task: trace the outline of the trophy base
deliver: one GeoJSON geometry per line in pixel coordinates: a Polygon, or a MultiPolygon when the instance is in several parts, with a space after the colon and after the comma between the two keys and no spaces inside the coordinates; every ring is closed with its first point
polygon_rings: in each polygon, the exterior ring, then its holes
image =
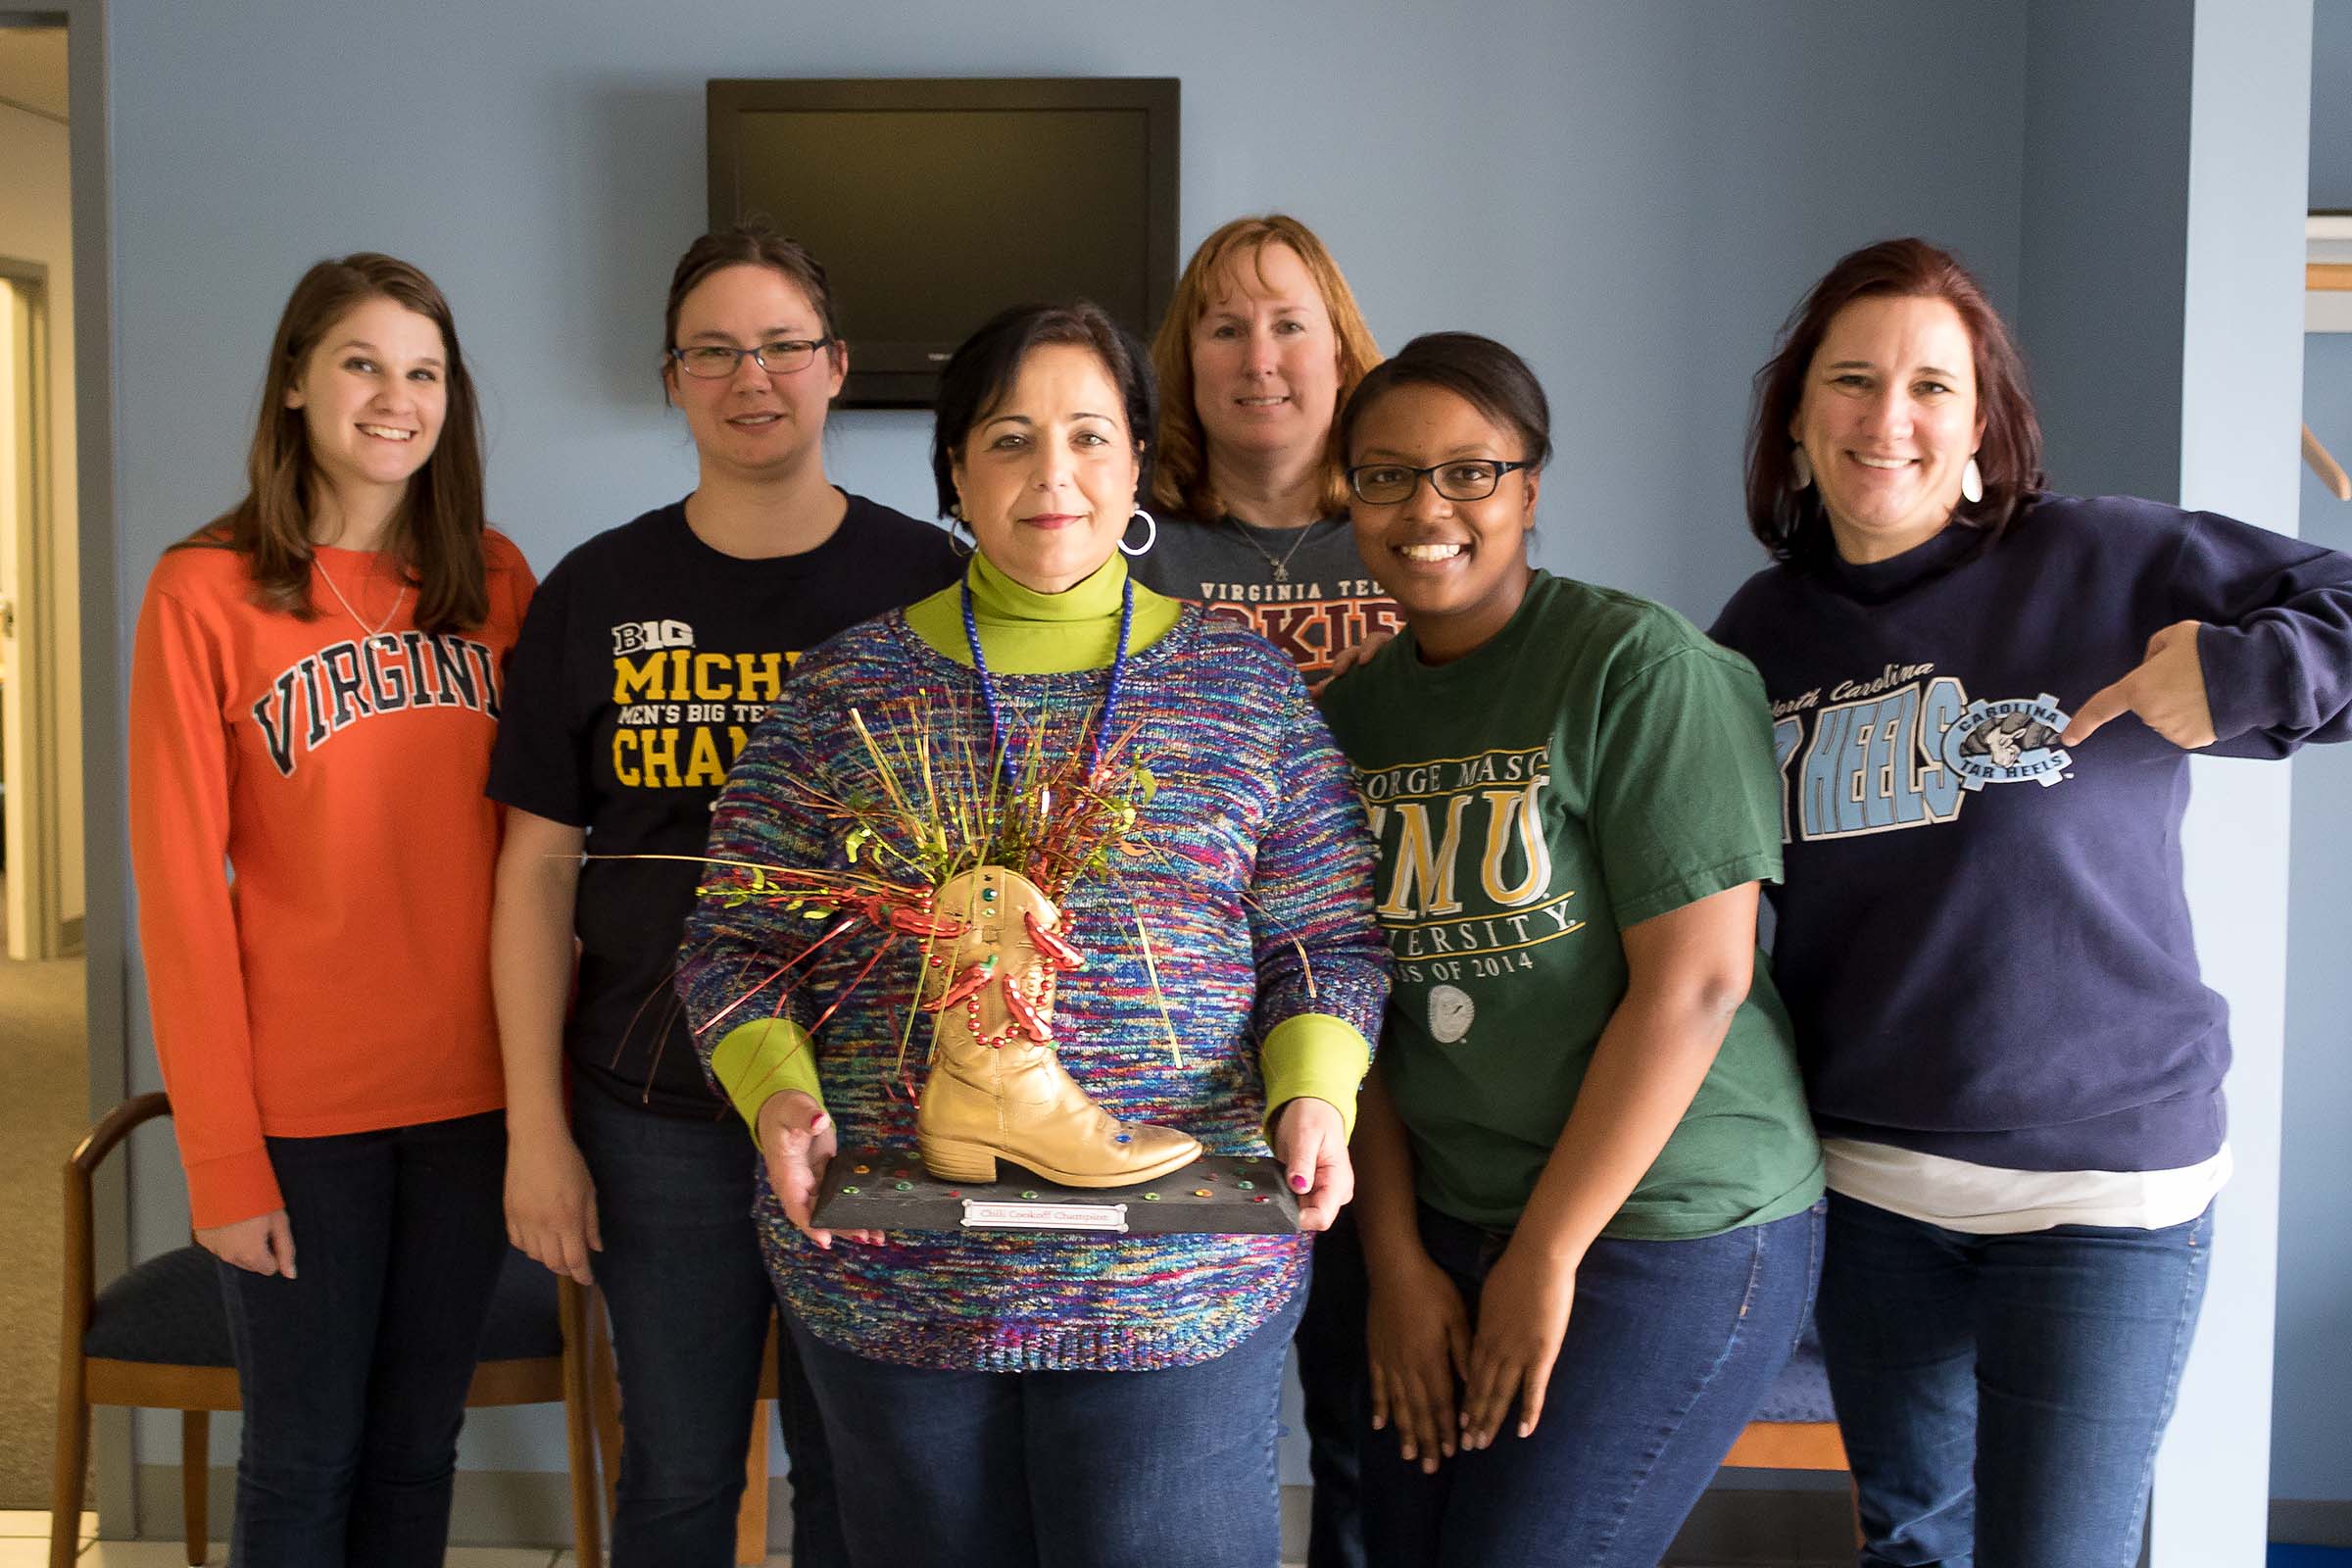
{"type": "Polygon", "coordinates": [[[931,1176],[912,1152],[864,1149],[841,1152],[831,1160],[822,1181],[813,1219],[821,1228],[841,1230],[1079,1232],[1139,1235],[1189,1233],[1233,1234],[1295,1234],[1298,1229],[1298,1202],[1278,1162],[1267,1156],[1203,1156],[1164,1177],[1123,1188],[1079,1190],[1030,1175],[1009,1161],[1000,1160],[1000,1179],[992,1183],[948,1183],[931,1176]]]}

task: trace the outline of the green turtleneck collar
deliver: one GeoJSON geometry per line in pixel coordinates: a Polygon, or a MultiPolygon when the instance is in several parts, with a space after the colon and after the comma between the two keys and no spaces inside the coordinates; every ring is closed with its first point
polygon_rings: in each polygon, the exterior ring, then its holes
{"type": "MultiPolygon", "coordinates": [[[[1129,577],[1123,557],[1115,553],[1098,571],[1060,594],[1044,594],[1018,583],[976,553],[965,575],[971,589],[975,618],[991,671],[1008,674],[1063,673],[1108,666],[1116,653],[1123,589],[1129,577]]],[[[964,665],[972,663],[962,613],[959,587],[952,586],[906,609],[908,625],[929,647],[964,665]]],[[[1129,653],[1152,647],[1173,629],[1182,612],[1182,604],[1137,585],[1129,653]]]]}

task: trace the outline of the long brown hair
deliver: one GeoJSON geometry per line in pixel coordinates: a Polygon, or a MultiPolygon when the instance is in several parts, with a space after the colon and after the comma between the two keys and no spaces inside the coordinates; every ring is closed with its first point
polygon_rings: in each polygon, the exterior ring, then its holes
{"type": "Polygon", "coordinates": [[[177,545],[228,548],[244,556],[263,604],[309,620],[320,612],[310,592],[312,555],[309,528],[319,483],[302,411],[286,407],[286,392],[320,340],[352,310],[373,298],[385,298],[435,322],[443,340],[446,412],[438,444],[410,484],[385,541],[417,591],[416,625],[430,633],[475,626],[487,619],[489,606],[484,556],[483,446],[478,404],[445,297],[420,269],[383,254],[363,252],[314,265],[295,286],[278,322],[248,460],[248,493],[237,505],[177,545]]]}
{"type": "Polygon", "coordinates": [[[1870,296],[1938,298],[1953,306],[1970,337],[1983,435],[1977,455],[1984,494],[1982,502],[1960,504],[1953,515],[1997,537],[2044,483],[2040,432],[2021,355],[1977,280],[1951,254],[1917,237],[1884,240],[1847,254],[1814,286],[1784,325],[1775,355],[1757,371],[1746,447],[1746,502],[1750,528],[1776,561],[1815,558],[1831,546],[1818,485],[1792,489],[1794,449],[1788,433],[1802,399],[1804,380],[1832,320],[1848,305],[1870,296]]]}
{"type": "Polygon", "coordinates": [[[1152,359],[1160,393],[1153,498],[1161,506],[1204,521],[1221,517],[1228,508],[1208,479],[1204,435],[1198,414],[1191,349],[1192,330],[1212,304],[1210,293],[1228,263],[1246,258],[1258,267],[1265,247],[1279,243],[1296,253],[1314,282],[1333,324],[1339,352],[1339,378],[1319,504],[1321,516],[1343,515],[1348,497],[1337,436],[1338,416],[1366,372],[1381,361],[1379,349],[1347,281],[1327,247],[1305,224],[1284,214],[1233,219],[1206,237],[1188,262],[1152,345],[1152,359]]]}

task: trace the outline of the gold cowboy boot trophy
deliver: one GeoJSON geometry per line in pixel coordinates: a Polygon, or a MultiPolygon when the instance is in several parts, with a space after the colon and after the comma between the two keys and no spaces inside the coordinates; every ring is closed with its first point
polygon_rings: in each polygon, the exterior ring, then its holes
{"type": "Polygon", "coordinates": [[[920,1159],[932,1175],[946,1182],[986,1183],[996,1180],[999,1159],[1008,1160],[1052,1182],[1074,1188],[1114,1188],[1150,1181],[1192,1163],[1202,1152],[1196,1139],[1176,1129],[1119,1120],[1096,1104],[1059,1061],[1053,1027],[1055,976],[1084,966],[1085,957],[1059,934],[1061,911],[1039,888],[1021,875],[993,863],[956,876],[940,888],[930,908],[945,934],[928,950],[923,976],[924,1008],[939,1014],[929,1073],[918,1099],[917,1135],[920,1159]]]}

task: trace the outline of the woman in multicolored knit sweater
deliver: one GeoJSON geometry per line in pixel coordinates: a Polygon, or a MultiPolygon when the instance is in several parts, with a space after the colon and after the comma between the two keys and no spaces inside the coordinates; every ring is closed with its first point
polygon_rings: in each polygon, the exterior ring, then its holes
{"type": "MultiPolygon", "coordinates": [[[[714,816],[710,858],[784,866],[849,866],[847,828],[805,806],[813,792],[856,788],[862,725],[885,750],[926,724],[933,744],[991,754],[992,733],[1056,760],[1104,730],[1125,737],[1153,779],[1115,880],[1082,878],[1061,897],[1061,926],[1089,962],[1060,977],[1054,1021],[1069,1074],[1111,1115],[1183,1129],[1215,1154],[1273,1150],[1299,1193],[1302,1224],[1323,1226],[1353,1191],[1346,1142],[1388,975],[1369,902],[1370,849],[1348,773],[1291,663],[1259,636],[1130,584],[1116,548],[1138,514],[1153,398],[1143,359],[1097,309],[1007,311],[963,345],[944,372],[933,457],[944,508],[970,526],[979,547],[965,584],[846,633],[808,657],[736,765],[714,816]]],[[[848,1544],[858,1563],[1272,1563],[1278,1554],[1273,1454],[1278,1379],[1308,1268],[1303,1237],[910,1234],[833,1236],[809,1225],[814,1185],[839,1144],[911,1147],[927,1026],[901,1061],[906,1008],[917,994],[922,943],[896,943],[857,985],[872,946],[840,941],[790,971],[787,999],[761,986],[826,927],[779,905],[710,895],[689,923],[678,983],[713,1073],[752,1126],[766,1167],[759,1199],[767,1257],[833,1440],[848,1544]],[[818,1009],[846,997],[810,1043],[818,1009]]]]}

